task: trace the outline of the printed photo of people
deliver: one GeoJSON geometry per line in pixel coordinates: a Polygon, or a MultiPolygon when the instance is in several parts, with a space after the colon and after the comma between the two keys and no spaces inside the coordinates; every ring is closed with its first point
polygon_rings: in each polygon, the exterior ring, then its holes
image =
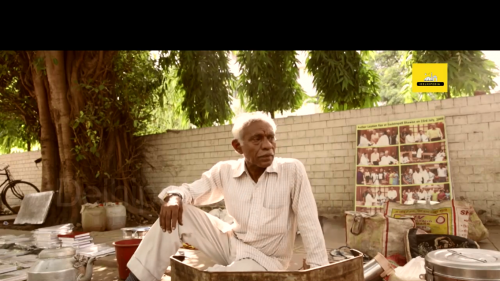
{"type": "Polygon", "coordinates": [[[426,200],[437,202],[441,202],[446,201],[451,199],[451,196],[449,184],[435,184],[431,185],[424,185],[408,186],[402,187],[402,204],[413,204],[415,200],[427,201],[426,200]]]}
{"type": "Polygon", "coordinates": [[[394,187],[392,186],[384,187],[380,187],[358,186],[356,189],[356,210],[367,213],[372,214],[376,212],[382,212],[384,204],[389,201],[394,202],[400,202],[399,186],[394,187]]]}
{"type": "Polygon", "coordinates": [[[441,183],[445,183],[449,182],[449,175],[448,168],[446,163],[437,163],[433,164],[407,165],[401,166],[401,185],[417,185],[424,184],[441,183]]]}
{"type": "Polygon", "coordinates": [[[364,147],[375,146],[380,147],[385,146],[396,145],[399,143],[398,140],[398,127],[388,127],[386,128],[379,128],[364,130],[358,130],[357,134],[358,140],[358,147],[364,147]]]}
{"type": "Polygon", "coordinates": [[[428,162],[443,162],[447,161],[446,145],[444,141],[443,142],[429,143],[423,143],[411,145],[404,145],[400,146],[400,160],[401,164],[417,163],[428,162]]]}
{"type": "Polygon", "coordinates": [[[371,185],[375,186],[384,185],[399,185],[399,167],[382,167],[378,168],[368,167],[357,167],[357,180],[356,185],[371,185]]]}
{"type": "Polygon", "coordinates": [[[388,147],[380,147],[358,148],[357,155],[358,161],[358,165],[363,166],[381,166],[398,165],[399,163],[398,158],[399,160],[398,146],[390,146],[388,147]]]}
{"type": "Polygon", "coordinates": [[[407,126],[400,126],[400,138],[399,140],[401,144],[405,144],[422,143],[439,141],[441,140],[445,140],[445,131],[443,122],[439,122],[437,123],[433,123],[419,124],[407,126]]]}

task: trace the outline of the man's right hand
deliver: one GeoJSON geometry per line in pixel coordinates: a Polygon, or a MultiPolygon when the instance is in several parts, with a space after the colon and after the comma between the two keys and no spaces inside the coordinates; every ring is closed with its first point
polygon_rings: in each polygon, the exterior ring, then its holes
{"type": "Polygon", "coordinates": [[[183,207],[182,206],[182,201],[180,197],[176,195],[168,196],[168,199],[163,204],[161,208],[160,215],[160,225],[163,231],[167,231],[170,233],[177,228],[177,222],[181,225],[183,225],[182,220],[183,207]]]}

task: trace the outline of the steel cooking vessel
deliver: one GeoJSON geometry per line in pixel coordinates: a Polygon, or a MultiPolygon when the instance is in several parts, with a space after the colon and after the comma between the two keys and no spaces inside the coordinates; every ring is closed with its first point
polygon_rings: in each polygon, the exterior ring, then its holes
{"type": "Polygon", "coordinates": [[[500,280],[500,252],[496,251],[481,249],[458,248],[454,249],[441,249],[428,253],[425,258],[425,266],[426,274],[420,276],[420,279],[428,281],[483,281],[500,280]]]}
{"type": "Polygon", "coordinates": [[[27,281],[90,281],[92,276],[93,266],[92,267],[93,258],[88,261],[85,275],[79,274],[79,270],[73,266],[75,262],[75,249],[70,247],[65,248],[51,249],[44,250],[38,255],[39,261],[28,270],[28,274],[27,281]]]}
{"type": "Polygon", "coordinates": [[[123,239],[143,239],[146,234],[147,234],[151,227],[143,226],[139,227],[137,227],[121,228],[121,229],[123,233],[123,239]]]}

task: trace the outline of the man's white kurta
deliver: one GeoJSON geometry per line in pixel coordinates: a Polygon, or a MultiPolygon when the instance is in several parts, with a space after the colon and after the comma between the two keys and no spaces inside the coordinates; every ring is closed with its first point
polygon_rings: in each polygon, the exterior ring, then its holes
{"type": "MultiPolygon", "coordinates": [[[[249,175],[243,159],[224,161],[218,163],[202,175],[201,179],[189,184],[184,184],[180,186],[169,186],[159,194],[159,198],[163,199],[170,193],[180,193],[183,198],[183,204],[202,205],[209,205],[220,201],[224,199],[228,214],[234,218],[234,223],[230,226],[237,238],[236,249],[236,260],[250,257],[270,271],[283,270],[287,268],[292,257],[297,228],[300,231],[307,255],[306,259],[311,268],[329,264],[323,233],[318,218],[317,206],[304,165],[298,159],[282,158],[275,158],[272,165],[268,167],[256,184],[249,175]]],[[[219,229],[224,233],[230,229],[219,229]]]]}

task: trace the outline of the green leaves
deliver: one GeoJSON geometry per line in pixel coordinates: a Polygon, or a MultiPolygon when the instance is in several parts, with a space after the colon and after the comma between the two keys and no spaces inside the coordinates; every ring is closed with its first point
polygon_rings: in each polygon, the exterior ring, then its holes
{"type": "Polygon", "coordinates": [[[181,92],[184,98],[182,102],[182,107],[191,122],[198,127],[206,127],[225,124],[233,115],[230,106],[230,96],[232,92],[231,86],[234,75],[230,72],[228,64],[228,52],[224,51],[171,51],[167,52],[163,52],[160,59],[160,67],[166,71],[174,70],[175,76],[180,80],[176,85],[177,91],[181,92]]]}
{"type": "Polygon", "coordinates": [[[352,109],[357,108],[372,107],[379,99],[378,95],[379,87],[379,76],[375,71],[367,66],[362,57],[366,59],[374,56],[374,53],[362,51],[360,55],[357,51],[311,51],[306,62],[306,69],[314,76],[313,83],[318,93],[319,99],[324,111],[327,112],[352,109]]]}
{"type": "Polygon", "coordinates": [[[241,75],[239,76],[237,89],[242,104],[247,110],[254,111],[262,111],[270,113],[273,118],[276,111],[281,111],[290,110],[293,112],[301,107],[306,97],[305,93],[298,81],[299,74],[297,54],[295,51],[240,51],[237,56],[237,60],[240,65],[241,75]]]}
{"type": "Polygon", "coordinates": [[[497,74],[497,68],[493,62],[486,59],[481,51],[462,51],[416,51],[408,52],[408,57],[406,67],[409,72],[409,79],[405,82],[411,85],[411,63],[448,63],[448,73],[449,93],[436,93],[437,98],[445,98],[469,96],[474,95],[474,92],[480,90],[488,93],[498,85],[493,81],[497,74]]]}

